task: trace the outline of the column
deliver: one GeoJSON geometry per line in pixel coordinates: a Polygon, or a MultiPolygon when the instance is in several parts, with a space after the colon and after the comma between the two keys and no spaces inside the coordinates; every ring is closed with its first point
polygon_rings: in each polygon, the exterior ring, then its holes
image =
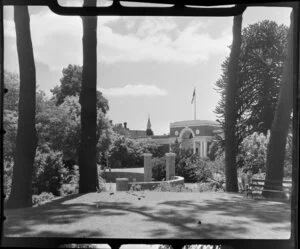
{"type": "Polygon", "coordinates": [[[195,138],[193,138],[193,152],[195,155],[196,151],[196,145],[195,138]]]}
{"type": "Polygon", "coordinates": [[[175,177],[175,153],[167,153],[165,154],[166,156],[166,180],[171,180],[174,175],[175,177]]]}
{"type": "Polygon", "coordinates": [[[204,157],[207,157],[207,142],[205,139],[204,144],[204,157]]]}
{"type": "Polygon", "coordinates": [[[143,154],[144,158],[144,182],[148,182],[152,181],[152,154],[150,153],[145,153],[143,154]]]}
{"type": "Polygon", "coordinates": [[[129,189],[129,184],[128,186],[129,181],[128,178],[116,178],[116,191],[128,191],[129,189]]]}

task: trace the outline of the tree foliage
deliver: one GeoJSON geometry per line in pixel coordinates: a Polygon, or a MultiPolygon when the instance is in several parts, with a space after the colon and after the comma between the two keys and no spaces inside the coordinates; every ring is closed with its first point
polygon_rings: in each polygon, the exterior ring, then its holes
{"type": "Polygon", "coordinates": [[[126,168],[143,167],[143,153],[151,153],[155,157],[163,157],[163,150],[161,146],[154,141],[150,139],[145,139],[139,140],[133,139],[120,135],[116,133],[113,133],[112,138],[112,144],[109,150],[109,165],[113,168],[126,168]]]}
{"type": "MultiPolygon", "coordinates": [[[[235,101],[237,116],[236,130],[237,144],[240,144],[243,139],[248,135],[256,131],[266,135],[273,121],[283,70],[283,66],[286,56],[286,47],[287,27],[265,19],[264,21],[253,24],[243,29],[242,34],[242,41],[238,67],[238,87],[235,101]]],[[[222,95],[215,110],[221,124],[224,128],[225,102],[226,93],[225,89],[228,82],[228,75],[229,57],[222,63],[222,73],[221,77],[216,83],[216,90],[222,95]]]]}
{"type": "MultiPolygon", "coordinates": [[[[67,68],[63,68],[62,72],[63,76],[60,80],[60,84],[59,86],[55,86],[51,91],[55,99],[57,105],[61,105],[64,101],[67,96],[79,96],[80,92],[81,92],[82,78],[82,66],[75,65],[69,64],[67,68]]],[[[101,109],[101,110],[105,115],[109,109],[108,101],[103,95],[100,91],[97,91],[97,109],[101,109]]]]}

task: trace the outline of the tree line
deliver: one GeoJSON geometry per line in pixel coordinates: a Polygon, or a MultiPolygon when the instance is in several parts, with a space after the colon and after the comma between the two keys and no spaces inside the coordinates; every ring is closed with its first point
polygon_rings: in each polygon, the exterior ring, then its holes
{"type": "MultiPolygon", "coordinates": [[[[56,143],[52,144],[53,148],[58,148],[63,151],[65,156],[72,158],[78,155],[79,174],[79,193],[94,192],[98,185],[97,163],[102,152],[106,151],[110,143],[109,139],[109,122],[105,116],[109,108],[107,99],[97,89],[97,72],[96,68],[97,60],[97,17],[82,17],[83,31],[83,66],[71,65],[64,69],[60,85],[51,90],[55,100],[55,109],[52,102],[42,107],[43,93],[37,91],[35,65],[30,30],[30,19],[27,6],[14,6],[14,18],[16,33],[19,67],[20,89],[14,88],[8,93],[19,98],[8,98],[12,101],[5,104],[11,112],[6,112],[6,118],[17,121],[16,145],[7,144],[7,148],[15,146],[14,151],[14,165],[11,194],[6,204],[8,208],[28,207],[32,205],[32,176],[36,151],[39,144],[44,144],[56,135],[56,143]],[[64,126],[62,122],[68,122],[68,126],[73,126],[74,136],[58,136],[64,132],[64,126]],[[49,117],[57,120],[57,126],[52,130],[47,129],[47,121],[49,117]],[[60,148],[65,144],[75,144],[79,140],[78,148],[60,148]],[[40,109],[47,110],[47,115],[43,112],[38,113],[40,109]],[[17,119],[13,111],[19,111],[17,119]],[[68,143],[62,139],[69,139],[68,143]]],[[[219,121],[224,129],[225,139],[220,141],[225,152],[225,165],[226,191],[233,192],[238,191],[237,176],[237,155],[240,150],[243,139],[254,132],[261,132],[266,135],[270,129],[270,140],[268,144],[266,168],[266,178],[270,180],[282,180],[286,140],[290,125],[292,110],[292,85],[293,13],[292,11],[290,28],[269,21],[265,21],[249,26],[242,31],[242,15],[233,17],[233,39],[230,56],[223,62],[221,79],[216,82],[216,86],[221,95],[221,99],[216,108],[216,112],[219,116],[219,121]]],[[[84,0],[84,6],[96,6],[96,0],[84,0]]],[[[6,74],[12,84],[17,84],[16,75],[6,74]]],[[[114,149],[113,153],[122,155],[122,150],[114,149]]],[[[126,142],[119,138],[115,140],[121,144],[126,142]]],[[[156,150],[155,145],[146,149],[156,150]]]]}

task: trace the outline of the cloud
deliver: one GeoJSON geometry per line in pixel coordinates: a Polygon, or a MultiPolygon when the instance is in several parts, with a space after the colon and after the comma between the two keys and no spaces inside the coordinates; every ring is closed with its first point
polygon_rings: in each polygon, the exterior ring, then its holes
{"type": "MultiPolygon", "coordinates": [[[[196,65],[197,62],[207,63],[212,56],[216,55],[224,57],[229,53],[228,45],[230,45],[232,40],[232,18],[229,18],[228,27],[224,27],[222,31],[214,35],[213,29],[216,28],[215,18],[188,18],[160,17],[146,17],[140,18],[134,17],[100,16],[98,19],[98,50],[97,48],[98,61],[107,63],[130,62],[183,63],[196,65]],[[125,29],[121,33],[120,29],[125,29]]],[[[48,65],[51,70],[60,70],[69,64],[82,64],[82,21],[80,17],[66,16],[62,16],[54,14],[46,7],[42,9],[35,6],[31,6],[31,21],[30,23],[35,59],[48,65]]],[[[15,37],[15,29],[13,19],[4,19],[4,33],[5,37],[15,37]]],[[[12,7],[8,6],[4,13],[8,17],[12,7]]],[[[66,2],[67,6],[72,1],[68,0],[66,2]]],[[[287,12],[282,17],[288,16],[287,12]]],[[[255,15],[255,20],[260,20],[255,15]]],[[[81,4],[82,0],[76,3],[81,4]]]]}
{"type": "Polygon", "coordinates": [[[111,63],[125,61],[135,62],[146,61],[153,61],[165,63],[176,63],[180,62],[187,63],[207,62],[211,55],[228,53],[228,46],[231,42],[232,38],[231,32],[223,33],[218,37],[214,39],[208,32],[200,31],[205,25],[201,22],[196,22],[192,20],[181,32],[172,20],[159,19],[147,19],[139,25],[136,33],[131,32],[126,35],[114,32],[112,28],[105,26],[99,27],[99,45],[104,47],[99,55],[104,62],[111,63]]]}
{"type": "Polygon", "coordinates": [[[161,89],[154,85],[145,85],[141,84],[135,85],[128,84],[122,87],[108,88],[107,89],[101,88],[99,89],[103,94],[107,96],[118,97],[131,96],[135,97],[146,96],[164,96],[168,95],[167,91],[161,89]]]}
{"type": "MultiPolygon", "coordinates": [[[[98,61],[102,61],[107,63],[124,62],[132,62],[151,61],[163,63],[195,63],[199,61],[207,61],[211,55],[226,51],[231,39],[231,34],[224,34],[217,38],[211,37],[207,31],[199,30],[205,26],[201,20],[190,19],[189,21],[184,20],[186,25],[179,27],[180,21],[174,18],[160,17],[135,18],[131,17],[105,16],[100,16],[98,19],[98,61]],[[119,23],[124,21],[128,28],[126,32],[122,34],[117,32],[117,30],[108,26],[112,23],[119,23]]],[[[53,70],[59,70],[69,64],[82,64],[82,21],[80,17],[66,16],[57,15],[47,10],[32,15],[30,24],[35,58],[40,61],[48,65],[53,70]]],[[[4,25],[5,36],[15,37],[14,22],[5,20],[4,25]]]]}

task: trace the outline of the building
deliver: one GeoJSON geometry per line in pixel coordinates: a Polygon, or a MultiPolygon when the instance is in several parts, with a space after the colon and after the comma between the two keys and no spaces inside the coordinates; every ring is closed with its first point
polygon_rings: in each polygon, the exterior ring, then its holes
{"type": "Polygon", "coordinates": [[[127,127],[127,123],[125,122],[123,127],[121,123],[116,125],[118,133],[127,137],[135,139],[143,139],[147,138],[155,140],[159,144],[165,147],[167,151],[171,151],[171,145],[175,143],[176,139],[179,143],[181,149],[191,149],[194,153],[198,154],[202,157],[207,157],[209,145],[216,134],[221,134],[222,132],[220,125],[217,122],[208,120],[193,120],[179,121],[170,123],[170,128],[169,135],[153,135],[151,128],[150,116],[148,118],[147,126],[146,130],[131,130],[127,127]]]}

